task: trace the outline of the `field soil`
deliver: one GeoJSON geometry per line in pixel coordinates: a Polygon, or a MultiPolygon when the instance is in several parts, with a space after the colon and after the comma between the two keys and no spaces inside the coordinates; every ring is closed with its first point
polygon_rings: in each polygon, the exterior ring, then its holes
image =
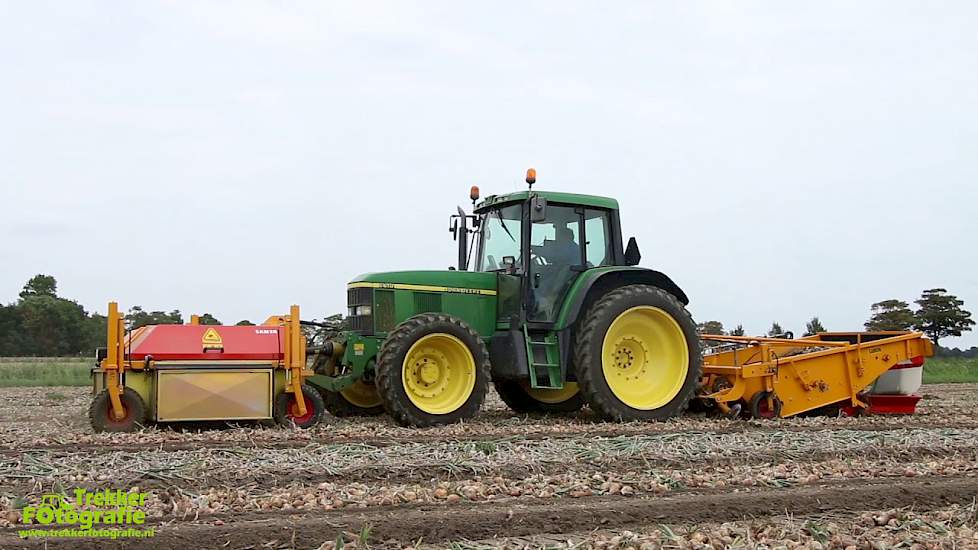
{"type": "Polygon", "coordinates": [[[40,547],[79,548],[138,546],[169,548],[331,548],[341,545],[364,548],[435,547],[470,548],[752,548],[978,548],[978,411],[978,384],[925,385],[918,415],[901,417],[800,418],[764,422],[710,418],[692,414],[666,422],[613,424],[598,421],[587,410],[569,416],[541,417],[511,414],[493,394],[479,417],[464,424],[419,430],[396,427],[388,418],[334,419],[310,431],[248,426],[151,427],[133,434],[93,434],[85,414],[91,396],[87,387],[0,388],[0,548],[40,547]],[[146,526],[156,528],[151,540],[22,539],[20,506],[50,492],[75,488],[149,491],[146,526]]]}

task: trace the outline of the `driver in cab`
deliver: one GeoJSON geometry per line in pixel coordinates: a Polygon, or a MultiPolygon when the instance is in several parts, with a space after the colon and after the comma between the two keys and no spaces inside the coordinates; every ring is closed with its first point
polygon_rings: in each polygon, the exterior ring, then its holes
{"type": "Polygon", "coordinates": [[[540,253],[547,261],[548,265],[564,266],[577,265],[581,263],[581,256],[579,244],[575,241],[573,231],[569,228],[565,226],[559,226],[555,228],[555,240],[546,243],[540,253]]]}

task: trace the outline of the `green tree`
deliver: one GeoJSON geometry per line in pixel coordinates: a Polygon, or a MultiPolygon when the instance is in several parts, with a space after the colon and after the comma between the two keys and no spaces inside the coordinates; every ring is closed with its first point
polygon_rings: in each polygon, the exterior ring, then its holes
{"type": "Polygon", "coordinates": [[[85,320],[85,341],[84,348],[80,351],[83,353],[90,352],[99,347],[105,347],[107,336],[107,320],[106,316],[94,312],[85,320]]]}
{"type": "Polygon", "coordinates": [[[105,346],[106,326],[106,317],[94,313],[89,315],[81,305],[74,301],[57,296],[57,281],[53,276],[40,274],[31,278],[24,286],[16,303],[0,307],[0,356],[63,356],[83,354],[91,354],[96,346],[105,346]]]}
{"type": "Polygon", "coordinates": [[[183,317],[179,310],[174,310],[168,313],[160,311],[145,312],[141,306],[133,306],[125,317],[130,330],[144,326],[150,325],[167,324],[183,324],[183,317]]]}
{"type": "Polygon", "coordinates": [[[20,294],[21,299],[33,296],[46,296],[57,297],[57,284],[56,279],[52,276],[42,274],[38,274],[31,278],[25,285],[20,294]]]}
{"type": "Polygon", "coordinates": [[[781,336],[785,334],[785,332],[779,323],[776,321],[772,323],[772,327],[768,332],[768,337],[777,337],[781,336]]]}
{"type": "Polygon", "coordinates": [[[738,324],[736,327],[729,332],[729,335],[734,336],[744,336],[745,334],[745,330],[742,324],[738,324]]]}
{"type": "Polygon", "coordinates": [[[75,302],[41,294],[43,295],[29,295],[18,303],[17,307],[19,311],[28,355],[43,356],[61,356],[78,354],[86,344],[86,326],[87,314],[81,306],[75,302]]]}
{"type": "Polygon", "coordinates": [[[255,324],[248,320],[242,320],[238,322],[237,321],[236,326],[255,326],[255,324]]]}
{"type": "Polygon", "coordinates": [[[872,304],[871,309],[871,317],[863,326],[869,331],[909,331],[914,324],[915,320],[914,312],[909,309],[908,304],[902,300],[890,299],[872,304]]]}
{"type": "Polygon", "coordinates": [[[338,336],[340,332],[349,328],[348,319],[344,318],[343,314],[334,314],[323,319],[314,321],[325,326],[302,325],[302,329],[309,343],[313,345],[320,345],[325,341],[338,336]]]}
{"type": "Polygon", "coordinates": [[[971,317],[971,313],[963,309],[964,302],[953,295],[947,293],[947,289],[935,288],[923,291],[920,299],[915,301],[919,308],[915,315],[914,328],[927,334],[933,341],[935,345],[939,345],[939,339],[950,336],[961,336],[962,332],[970,331],[975,322],[971,317]]]}
{"type": "Polygon", "coordinates": [[[199,325],[219,325],[223,324],[209,313],[205,313],[199,317],[199,325]]]}
{"type": "Polygon", "coordinates": [[[804,336],[812,336],[818,333],[822,332],[826,332],[826,330],[816,315],[806,324],[806,331],[804,336]]]}
{"type": "Polygon", "coordinates": [[[0,356],[20,356],[26,354],[22,323],[18,308],[14,305],[4,305],[0,304],[0,356]]]}
{"type": "Polygon", "coordinates": [[[708,321],[697,324],[697,333],[709,335],[721,335],[725,334],[723,324],[718,321],[708,321]]]}

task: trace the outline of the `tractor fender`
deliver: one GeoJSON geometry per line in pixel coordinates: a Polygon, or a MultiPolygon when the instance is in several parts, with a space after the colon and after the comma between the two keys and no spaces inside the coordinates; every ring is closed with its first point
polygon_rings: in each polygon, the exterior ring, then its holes
{"type": "Polygon", "coordinates": [[[667,275],[655,270],[638,267],[613,266],[590,269],[582,273],[569,289],[556,321],[555,330],[562,330],[572,326],[588,306],[599,297],[621,286],[636,284],[646,284],[660,288],[675,296],[684,306],[689,303],[688,296],[667,275]]]}

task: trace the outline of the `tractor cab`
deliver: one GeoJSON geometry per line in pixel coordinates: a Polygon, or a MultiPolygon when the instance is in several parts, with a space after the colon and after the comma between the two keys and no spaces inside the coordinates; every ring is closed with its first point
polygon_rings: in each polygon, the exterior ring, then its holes
{"type": "MultiPolygon", "coordinates": [[[[466,260],[459,263],[459,269],[503,274],[519,279],[523,321],[539,325],[555,323],[568,290],[581,273],[596,267],[626,265],[618,216],[618,204],[616,200],[604,197],[566,193],[531,190],[489,197],[477,205],[470,219],[473,229],[455,237],[459,239],[460,257],[466,260]],[[472,234],[471,243],[464,237],[472,234]],[[472,250],[462,254],[470,245],[472,250]]],[[[526,181],[532,185],[536,175],[531,170],[526,181]]],[[[473,200],[479,195],[473,190],[473,200]]]]}

